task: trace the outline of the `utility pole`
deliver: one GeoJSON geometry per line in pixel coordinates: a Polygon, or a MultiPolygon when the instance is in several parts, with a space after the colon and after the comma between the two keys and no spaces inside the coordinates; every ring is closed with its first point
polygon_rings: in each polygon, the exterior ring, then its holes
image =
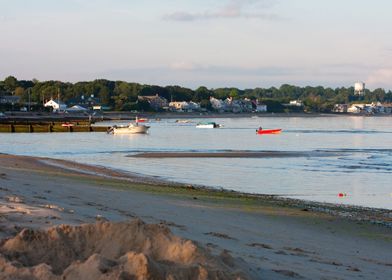
{"type": "Polygon", "coordinates": [[[28,110],[30,113],[31,109],[31,88],[28,88],[28,110]]]}

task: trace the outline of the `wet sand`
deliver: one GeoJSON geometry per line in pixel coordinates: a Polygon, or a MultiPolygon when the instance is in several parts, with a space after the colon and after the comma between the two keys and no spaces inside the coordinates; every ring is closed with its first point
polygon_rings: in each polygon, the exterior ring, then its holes
{"type": "Polygon", "coordinates": [[[277,158],[300,157],[312,157],[331,156],[335,156],[339,154],[337,153],[326,152],[320,151],[300,152],[282,151],[250,151],[230,150],[232,151],[206,152],[149,152],[139,153],[132,155],[128,155],[128,157],[153,158],[277,158]]]}
{"type": "MultiPolygon", "coordinates": [[[[266,196],[254,196],[230,192],[222,192],[178,184],[174,186],[157,181],[132,176],[108,169],[56,160],[0,155],[0,238],[13,238],[11,249],[20,251],[20,246],[29,249],[33,243],[17,243],[42,233],[22,231],[24,228],[38,230],[46,229],[63,224],[78,226],[82,224],[99,222],[97,228],[87,228],[93,232],[107,226],[109,235],[112,227],[116,233],[115,222],[123,227],[141,220],[170,229],[176,237],[158,229],[155,236],[166,236],[161,245],[170,244],[174,240],[192,240],[197,252],[203,252],[203,259],[214,264],[205,271],[227,270],[229,274],[217,279],[233,279],[240,269],[244,271],[241,277],[252,279],[355,279],[388,279],[392,272],[390,253],[392,248],[391,211],[309,203],[266,196]]],[[[119,251],[116,257],[107,253],[108,248],[82,255],[80,261],[68,270],[69,275],[82,275],[83,271],[106,274],[115,273],[123,265],[131,266],[137,260],[147,260],[158,265],[142,266],[149,269],[162,268],[157,275],[162,275],[172,268],[159,266],[159,260],[152,259],[146,251],[135,260],[130,257],[141,253],[135,247],[129,247],[127,252],[119,251]]],[[[21,261],[23,269],[30,269],[42,260],[30,254],[35,261],[27,262],[13,258],[17,253],[6,254],[3,240],[0,251],[5,257],[0,260],[0,272],[9,267],[7,261],[21,261]]],[[[200,259],[191,253],[192,261],[188,262],[192,268],[200,259]]],[[[47,267],[40,265],[37,273],[48,273],[47,267]]],[[[81,232],[78,228],[66,228],[68,233],[81,232]]],[[[167,251],[167,247],[154,246],[159,250],[167,251]]],[[[143,231],[145,226],[143,222],[137,232],[143,231]]],[[[51,234],[62,231],[50,229],[51,234]]],[[[68,239],[74,246],[77,240],[68,239]]],[[[191,279],[188,273],[182,279],[191,279]]],[[[136,269],[129,268],[128,274],[136,269]]],[[[50,245],[47,250],[54,250],[50,245]]],[[[178,262],[179,267],[185,263],[178,262]]]]}

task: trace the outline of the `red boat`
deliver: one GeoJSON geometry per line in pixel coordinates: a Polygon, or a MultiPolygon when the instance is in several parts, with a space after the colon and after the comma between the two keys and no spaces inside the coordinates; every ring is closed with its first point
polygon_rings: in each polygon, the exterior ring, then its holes
{"type": "Polygon", "coordinates": [[[135,122],[137,123],[142,122],[146,122],[149,120],[145,118],[138,118],[137,116],[135,122]]]}
{"type": "Polygon", "coordinates": [[[256,133],[259,134],[277,134],[281,133],[282,129],[260,129],[260,128],[256,130],[256,133]]]}
{"type": "Polygon", "coordinates": [[[62,127],[71,127],[75,125],[72,123],[64,123],[63,122],[62,127]]]}

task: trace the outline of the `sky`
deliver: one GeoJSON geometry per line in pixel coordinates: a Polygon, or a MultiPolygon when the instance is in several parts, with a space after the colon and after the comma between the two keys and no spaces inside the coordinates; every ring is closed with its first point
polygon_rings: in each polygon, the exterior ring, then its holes
{"type": "Polygon", "coordinates": [[[392,1],[386,0],[166,0],[0,0],[0,80],[12,74],[19,79],[58,80],[72,82],[105,79],[160,85],[178,85],[193,88],[204,86],[211,88],[226,87],[249,88],[279,86],[286,83],[301,86],[348,87],[361,80],[371,89],[379,88],[392,89],[392,1]]]}

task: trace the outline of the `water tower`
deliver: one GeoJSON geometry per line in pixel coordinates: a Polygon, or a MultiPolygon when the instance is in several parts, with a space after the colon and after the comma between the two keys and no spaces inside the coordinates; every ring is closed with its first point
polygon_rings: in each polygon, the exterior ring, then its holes
{"type": "Polygon", "coordinates": [[[363,82],[356,82],[354,85],[354,91],[355,95],[363,95],[365,90],[365,83],[363,82]]]}

